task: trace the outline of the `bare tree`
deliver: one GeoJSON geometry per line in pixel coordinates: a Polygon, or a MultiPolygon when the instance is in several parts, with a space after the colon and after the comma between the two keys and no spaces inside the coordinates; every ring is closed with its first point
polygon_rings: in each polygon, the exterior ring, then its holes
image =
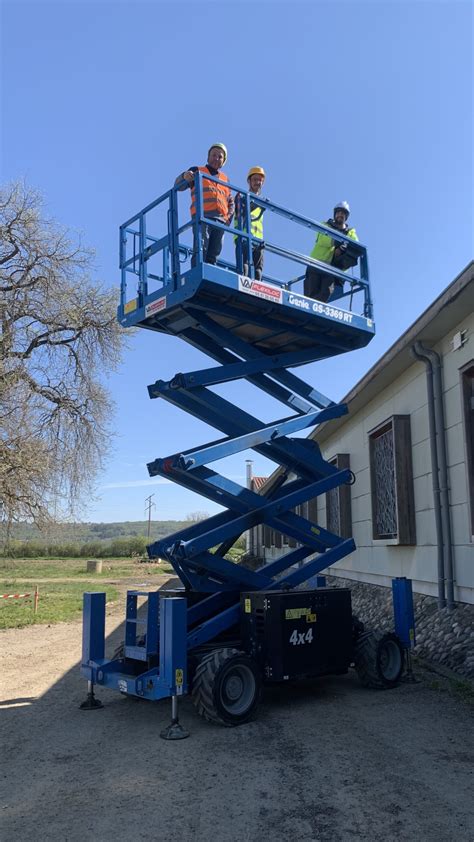
{"type": "Polygon", "coordinates": [[[186,521],[192,523],[197,523],[201,521],[205,520],[210,517],[209,512],[197,510],[192,512],[188,513],[185,518],[186,521]]]}
{"type": "Polygon", "coordinates": [[[75,513],[84,495],[92,491],[94,480],[107,452],[110,439],[110,420],[113,404],[100,378],[120,362],[125,337],[116,319],[116,292],[102,287],[90,278],[92,254],[54,222],[44,217],[40,195],[19,183],[0,190],[0,497],[5,521],[29,519],[41,525],[59,511],[62,515],[75,513]]]}

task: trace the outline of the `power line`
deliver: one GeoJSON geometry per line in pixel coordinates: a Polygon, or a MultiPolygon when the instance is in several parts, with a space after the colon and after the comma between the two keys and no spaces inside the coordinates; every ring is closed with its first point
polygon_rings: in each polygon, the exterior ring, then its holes
{"type": "Polygon", "coordinates": [[[145,513],[148,512],[148,526],[147,537],[150,538],[151,528],[151,512],[153,507],[156,508],[156,504],[152,502],[152,498],[156,495],[152,494],[145,498],[145,513]]]}

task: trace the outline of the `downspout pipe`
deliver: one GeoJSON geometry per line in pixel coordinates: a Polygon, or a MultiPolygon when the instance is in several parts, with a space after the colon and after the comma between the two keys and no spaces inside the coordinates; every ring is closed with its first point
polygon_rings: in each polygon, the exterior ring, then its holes
{"type": "MultiPolygon", "coordinates": [[[[246,488],[250,490],[252,488],[253,472],[253,460],[247,458],[246,463],[246,488]]],[[[246,537],[246,552],[250,554],[254,553],[254,528],[247,530],[246,537]]]]}
{"type": "Polygon", "coordinates": [[[425,364],[426,370],[430,447],[432,474],[432,486],[433,490],[435,523],[437,546],[438,597],[438,609],[444,608],[446,604],[445,591],[445,581],[443,536],[439,479],[439,468],[436,438],[436,430],[434,400],[433,373],[430,358],[415,347],[422,344],[418,342],[411,349],[412,355],[425,364]]]}
{"type": "Polygon", "coordinates": [[[445,428],[445,420],[443,395],[441,358],[436,351],[424,347],[418,340],[415,344],[417,351],[427,355],[432,366],[433,376],[435,419],[437,434],[439,467],[440,475],[440,494],[444,544],[444,555],[446,586],[447,607],[449,611],[454,609],[454,573],[453,548],[449,496],[449,484],[447,462],[447,454],[445,428]]]}

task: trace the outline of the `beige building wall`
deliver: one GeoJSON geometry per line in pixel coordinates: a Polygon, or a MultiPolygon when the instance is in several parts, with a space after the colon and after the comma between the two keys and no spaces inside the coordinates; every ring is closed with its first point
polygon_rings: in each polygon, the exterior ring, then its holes
{"type": "MultiPolygon", "coordinates": [[[[337,453],[350,453],[351,468],[358,479],[352,489],[352,514],[353,534],[357,547],[357,551],[329,569],[332,574],[388,586],[394,576],[406,576],[412,579],[415,591],[437,596],[437,552],[432,481],[425,364],[414,360],[398,378],[381,389],[380,393],[355,415],[350,415],[334,436],[326,437],[321,447],[325,458],[331,458],[337,453]],[[416,546],[398,546],[396,540],[374,540],[372,536],[372,521],[369,452],[369,432],[396,414],[410,415],[416,527],[416,546]]],[[[443,381],[454,559],[455,600],[474,603],[474,545],[470,525],[469,498],[460,369],[474,359],[474,316],[472,312],[433,347],[442,357],[443,381]],[[466,340],[458,350],[453,350],[453,336],[464,331],[466,340]]],[[[318,499],[318,519],[322,526],[326,524],[325,497],[318,499]]]]}

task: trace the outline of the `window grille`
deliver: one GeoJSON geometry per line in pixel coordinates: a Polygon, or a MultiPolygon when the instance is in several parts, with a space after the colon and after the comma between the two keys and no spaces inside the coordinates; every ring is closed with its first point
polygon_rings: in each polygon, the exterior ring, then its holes
{"type": "MultiPolygon", "coordinates": [[[[350,485],[342,485],[326,493],[326,522],[328,531],[332,532],[337,535],[344,538],[352,537],[351,491],[350,485]]],[[[330,462],[339,469],[350,469],[350,459],[349,454],[340,453],[336,455],[330,462]]]]}
{"type": "Polygon", "coordinates": [[[369,433],[373,539],[395,539],[399,544],[412,545],[416,543],[415,515],[410,420],[409,415],[396,415],[369,433]]]}
{"type": "Polygon", "coordinates": [[[471,535],[474,536],[474,361],[471,360],[468,364],[461,369],[461,380],[463,407],[464,429],[464,438],[466,458],[466,468],[468,487],[470,518],[471,535]]]}
{"type": "Polygon", "coordinates": [[[375,488],[375,495],[374,528],[377,535],[381,538],[393,538],[397,536],[397,519],[394,452],[393,427],[391,423],[388,428],[373,436],[373,472],[375,488]]]}

